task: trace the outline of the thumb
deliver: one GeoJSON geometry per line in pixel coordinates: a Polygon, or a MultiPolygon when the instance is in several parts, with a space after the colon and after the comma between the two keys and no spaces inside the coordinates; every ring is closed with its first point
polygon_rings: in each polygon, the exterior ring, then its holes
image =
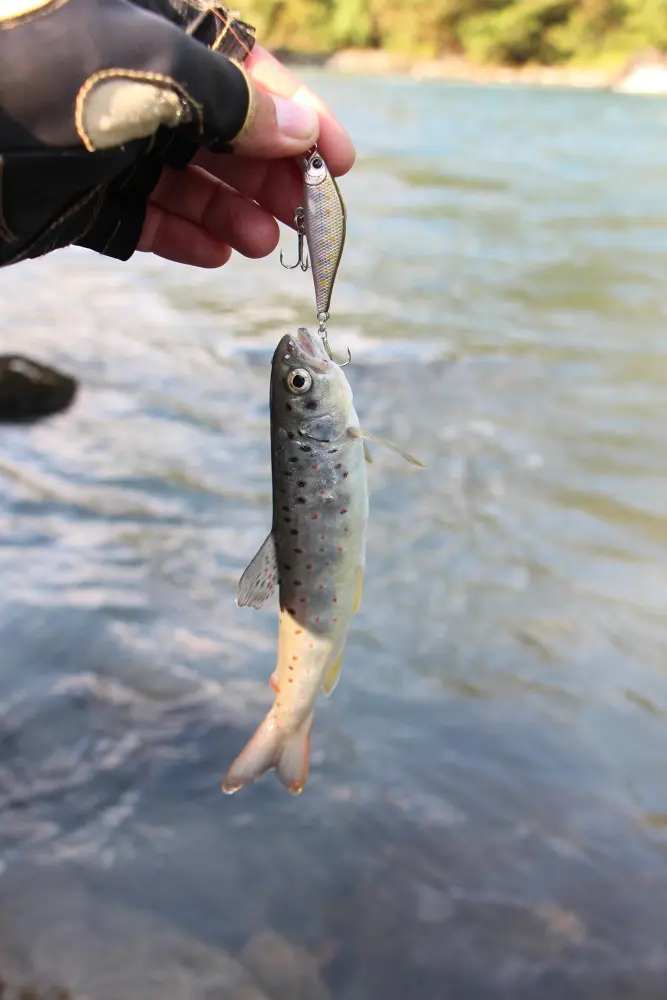
{"type": "Polygon", "coordinates": [[[301,106],[290,100],[261,90],[250,82],[250,105],[245,124],[233,143],[234,151],[247,156],[262,158],[274,158],[295,156],[306,151],[317,141],[319,130],[319,119],[316,111],[309,107],[301,106]]]}

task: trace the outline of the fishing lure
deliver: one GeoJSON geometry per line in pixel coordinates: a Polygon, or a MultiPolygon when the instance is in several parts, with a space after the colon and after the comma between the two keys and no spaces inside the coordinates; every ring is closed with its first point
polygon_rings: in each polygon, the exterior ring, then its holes
{"type": "Polygon", "coordinates": [[[339,188],[316,145],[307,155],[299,159],[304,174],[303,205],[296,209],[294,220],[298,238],[298,255],[296,263],[291,265],[286,264],[281,251],[281,264],[288,269],[299,267],[304,271],[311,269],[314,283],[318,329],[331,358],[331,351],[328,342],[327,327],[333,290],[345,243],[347,218],[346,208],[339,188]]]}

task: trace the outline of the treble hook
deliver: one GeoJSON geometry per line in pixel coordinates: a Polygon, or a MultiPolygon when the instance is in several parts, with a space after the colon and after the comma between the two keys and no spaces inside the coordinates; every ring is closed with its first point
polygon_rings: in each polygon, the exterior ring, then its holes
{"type": "Polygon", "coordinates": [[[350,347],[346,348],[348,357],[347,361],[341,364],[339,364],[339,367],[342,368],[348,366],[351,362],[351,353],[349,348],[350,347]]]}
{"type": "Polygon", "coordinates": [[[298,256],[295,265],[288,265],[284,262],[283,251],[280,251],[280,262],[283,267],[287,269],[294,269],[300,266],[305,273],[309,268],[309,260],[306,251],[306,239],[304,225],[304,209],[300,207],[295,211],[294,220],[297,232],[298,240],[298,256]]]}

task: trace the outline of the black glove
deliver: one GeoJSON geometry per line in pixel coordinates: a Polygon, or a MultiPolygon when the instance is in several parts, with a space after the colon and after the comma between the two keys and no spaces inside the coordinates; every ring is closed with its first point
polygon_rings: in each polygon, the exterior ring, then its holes
{"type": "Polygon", "coordinates": [[[225,153],[250,119],[252,90],[239,64],[254,45],[254,28],[234,18],[227,8],[200,0],[50,0],[14,20],[0,17],[0,266],[41,255],[73,243],[125,261],[133,254],[142,230],[148,198],[165,165],[183,169],[201,145],[225,153]]]}

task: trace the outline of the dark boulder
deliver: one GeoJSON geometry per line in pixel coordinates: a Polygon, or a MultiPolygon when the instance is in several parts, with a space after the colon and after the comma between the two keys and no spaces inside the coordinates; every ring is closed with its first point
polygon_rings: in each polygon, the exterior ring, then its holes
{"type": "Polygon", "coordinates": [[[19,424],[32,423],[67,410],[73,404],[79,384],[76,379],[55,369],[17,354],[0,355],[0,424],[19,424]]]}

